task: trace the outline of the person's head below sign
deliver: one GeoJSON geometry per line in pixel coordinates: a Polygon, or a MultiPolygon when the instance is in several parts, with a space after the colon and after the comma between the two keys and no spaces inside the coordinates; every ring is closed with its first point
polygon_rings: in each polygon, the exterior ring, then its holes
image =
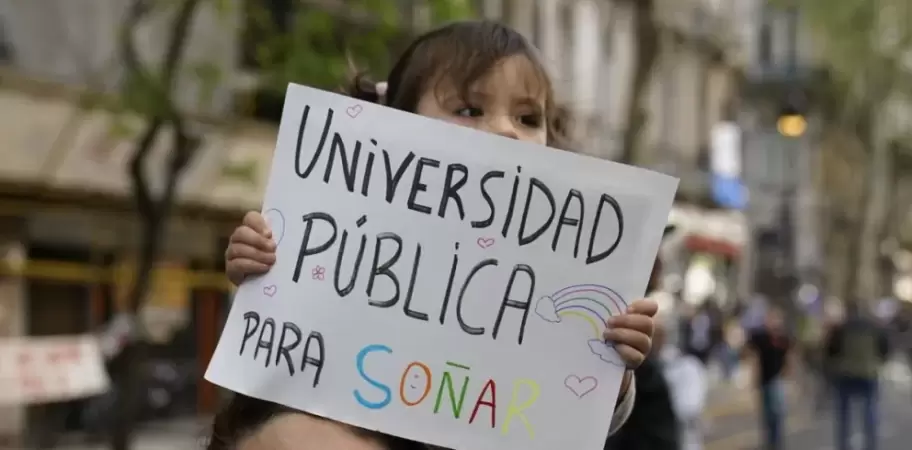
{"type": "MultiPolygon", "coordinates": [[[[560,148],[563,139],[561,114],[555,103],[553,87],[535,48],[517,31],[495,22],[471,21],[451,24],[418,37],[405,51],[383,83],[374,83],[358,76],[346,93],[359,99],[511,138],[560,148]]],[[[283,406],[238,394],[215,418],[208,448],[214,450],[343,450],[422,449],[426,446],[292,410],[283,406]]],[[[615,414],[610,420],[612,434],[626,420],[633,405],[632,370],[640,365],[650,350],[656,304],[651,299],[632,302],[626,314],[613,317],[604,337],[612,342],[629,369],[625,374],[615,414]]],[[[274,264],[276,247],[266,221],[259,212],[250,212],[232,235],[226,254],[226,272],[233,283],[240,284],[247,276],[263,274],[274,264]]]]}

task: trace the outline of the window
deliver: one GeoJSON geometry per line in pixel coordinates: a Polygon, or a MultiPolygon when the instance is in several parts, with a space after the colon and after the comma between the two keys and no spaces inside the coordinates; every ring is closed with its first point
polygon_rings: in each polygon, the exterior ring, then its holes
{"type": "Polygon", "coordinates": [[[9,39],[8,33],[0,17],[0,63],[5,63],[12,62],[13,58],[13,52],[10,37],[9,39]]]}
{"type": "Polygon", "coordinates": [[[561,74],[563,81],[568,82],[572,79],[574,64],[574,58],[575,38],[574,34],[575,28],[575,5],[570,2],[563,2],[560,7],[559,15],[560,25],[561,46],[559,50],[563,56],[561,66],[564,68],[561,74]]]}
{"type": "Polygon", "coordinates": [[[605,59],[610,61],[614,54],[615,36],[615,27],[617,20],[617,13],[614,6],[608,7],[600,4],[600,15],[605,19],[601,20],[603,25],[602,34],[602,48],[605,59]]]}
{"type": "Polygon", "coordinates": [[[771,64],[773,60],[773,35],[771,23],[764,18],[760,24],[758,35],[758,62],[763,69],[768,68],[771,64]]]}

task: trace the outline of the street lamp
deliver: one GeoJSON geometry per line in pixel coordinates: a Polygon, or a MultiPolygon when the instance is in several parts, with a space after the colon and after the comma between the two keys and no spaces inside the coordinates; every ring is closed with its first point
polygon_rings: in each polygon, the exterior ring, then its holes
{"type": "Polygon", "coordinates": [[[803,136],[809,126],[802,107],[798,105],[801,95],[796,92],[791,94],[789,99],[780,107],[776,125],[777,130],[781,136],[792,138],[797,138],[803,136]]]}
{"type": "Polygon", "coordinates": [[[807,128],[807,120],[802,114],[787,114],[785,115],[780,115],[777,121],[777,130],[782,136],[790,138],[797,138],[802,136],[805,132],[807,128]]]}

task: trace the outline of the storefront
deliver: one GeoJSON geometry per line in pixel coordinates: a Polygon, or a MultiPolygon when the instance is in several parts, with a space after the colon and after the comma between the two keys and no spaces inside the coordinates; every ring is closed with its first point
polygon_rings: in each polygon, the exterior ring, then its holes
{"type": "MultiPolygon", "coordinates": [[[[130,138],[112,139],[110,117],[97,113],[78,112],[61,99],[31,97],[11,91],[0,91],[0,134],[4,164],[0,165],[0,299],[0,337],[83,333],[98,329],[124,306],[132,281],[139,230],[137,219],[131,211],[130,183],[125,166],[132,145],[130,138]]],[[[274,129],[254,127],[233,127],[230,135],[213,128],[181,183],[180,200],[164,239],[164,252],[140,317],[153,336],[153,357],[171,361],[182,370],[192,372],[192,383],[185,404],[175,407],[175,413],[211,413],[218,402],[216,389],[201,380],[226,314],[231,287],[223,275],[223,253],[227,238],[245,210],[258,209],[270,166],[274,140],[274,129]]],[[[24,408],[0,409],[0,436],[14,434],[25,425],[24,408]]],[[[158,177],[168,148],[161,144],[153,152],[150,177],[158,177]]]]}
{"type": "Polygon", "coordinates": [[[747,237],[745,218],[740,212],[728,210],[711,210],[682,205],[675,205],[668,221],[678,226],[665,250],[667,281],[669,288],[677,293],[683,302],[693,305],[698,305],[709,300],[718,302],[719,306],[726,307],[734,305],[737,294],[736,290],[741,254],[747,237]]]}

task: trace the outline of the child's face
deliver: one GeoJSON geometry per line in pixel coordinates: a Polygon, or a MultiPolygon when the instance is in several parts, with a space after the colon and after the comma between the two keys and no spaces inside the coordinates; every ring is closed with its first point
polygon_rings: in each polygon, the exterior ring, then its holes
{"type": "Polygon", "coordinates": [[[545,111],[546,106],[545,89],[535,89],[538,80],[532,79],[529,60],[523,56],[513,56],[505,59],[470,87],[467,99],[461,98],[455,86],[444,78],[434,89],[428,89],[419,100],[417,114],[493,133],[506,137],[546,145],[548,138],[545,111]]]}

